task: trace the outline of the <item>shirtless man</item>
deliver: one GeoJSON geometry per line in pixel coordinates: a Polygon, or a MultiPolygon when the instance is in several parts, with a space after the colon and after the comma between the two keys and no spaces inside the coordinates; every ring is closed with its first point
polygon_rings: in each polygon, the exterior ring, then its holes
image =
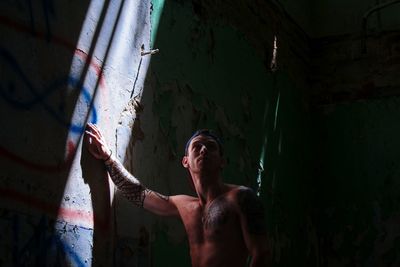
{"type": "Polygon", "coordinates": [[[104,161],[107,170],[113,182],[126,198],[136,205],[156,214],[164,216],[180,216],[187,233],[192,264],[193,267],[245,267],[249,256],[251,257],[250,267],[269,266],[270,252],[267,242],[265,220],[262,205],[252,190],[246,187],[222,183],[221,172],[224,162],[221,143],[217,137],[207,130],[197,131],[187,143],[185,154],[182,160],[182,164],[189,172],[193,182],[197,197],[182,195],[166,196],[148,189],[126,170],[123,166],[112,154],[96,125],[88,124],[86,131],[86,139],[90,153],[96,158],[104,161]]]}

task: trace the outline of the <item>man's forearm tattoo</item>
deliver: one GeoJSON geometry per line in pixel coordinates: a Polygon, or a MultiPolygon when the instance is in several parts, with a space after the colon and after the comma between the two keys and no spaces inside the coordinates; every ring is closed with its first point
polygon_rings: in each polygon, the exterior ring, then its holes
{"type": "Polygon", "coordinates": [[[240,208],[245,217],[247,225],[248,232],[251,234],[266,234],[266,222],[262,203],[251,189],[247,188],[242,188],[238,193],[238,197],[240,208]]]}
{"type": "Polygon", "coordinates": [[[112,157],[105,162],[106,168],[112,180],[116,186],[122,193],[126,198],[134,204],[139,207],[143,207],[144,200],[151,191],[144,187],[134,176],[130,174],[120,162],[113,157],[112,157]]]}

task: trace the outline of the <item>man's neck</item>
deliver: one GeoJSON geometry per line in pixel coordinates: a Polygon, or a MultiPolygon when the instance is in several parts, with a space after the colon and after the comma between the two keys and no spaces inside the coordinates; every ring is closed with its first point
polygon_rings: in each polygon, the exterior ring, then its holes
{"type": "Polygon", "coordinates": [[[220,195],[224,193],[226,189],[225,187],[226,187],[222,182],[222,180],[220,176],[211,177],[209,176],[192,174],[194,186],[200,202],[203,206],[210,202],[220,195]]]}

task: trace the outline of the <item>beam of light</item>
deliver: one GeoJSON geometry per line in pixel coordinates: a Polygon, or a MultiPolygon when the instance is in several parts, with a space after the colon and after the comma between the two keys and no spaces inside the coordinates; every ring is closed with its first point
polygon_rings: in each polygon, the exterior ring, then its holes
{"type": "MultiPolygon", "coordinates": [[[[68,94],[79,94],[71,119],[71,123],[76,131],[69,131],[68,140],[75,144],[76,152],[64,190],[63,200],[72,196],[76,196],[93,201],[92,189],[85,185],[82,176],[80,154],[84,129],[86,122],[96,123],[99,127],[114,152],[128,149],[129,142],[122,140],[115,141],[115,129],[112,122],[118,119],[110,116],[117,117],[129,101],[141,101],[145,80],[151,59],[151,55],[155,53],[151,48],[150,40],[154,40],[164,4],[164,1],[156,1],[157,12],[149,16],[149,2],[125,1],[103,1],[97,0],[91,2],[82,26],[80,37],[77,43],[75,54],[70,69],[70,80],[75,82],[68,85],[68,94]],[[156,24],[152,27],[150,39],[150,20],[156,24]],[[113,80],[114,87],[111,88],[109,80],[113,80]],[[122,92],[126,95],[126,99],[121,99],[122,92]],[[142,54],[144,50],[151,52],[142,54]],[[86,90],[84,95],[82,89],[86,90]],[[121,76],[124,80],[120,81],[121,76]]],[[[63,220],[91,228],[95,226],[93,221],[82,221],[78,218],[68,218],[61,211],[65,208],[72,209],[76,208],[92,216],[96,213],[89,201],[72,204],[62,200],[58,220],[63,220]]],[[[110,207],[114,200],[115,194],[114,185],[110,183],[110,207]]],[[[99,225],[97,221],[96,227],[104,228],[108,227],[105,221],[99,225]]],[[[125,140],[130,140],[130,136],[123,136],[125,140]]]]}
{"type": "MultiPolygon", "coordinates": [[[[133,82],[139,75],[135,70],[141,56],[140,46],[149,39],[142,36],[148,36],[145,26],[149,18],[146,3],[122,0],[118,1],[99,1],[91,1],[82,27],[80,37],[77,43],[76,50],[70,69],[71,80],[79,80],[68,87],[68,93],[79,95],[70,121],[78,131],[69,131],[67,140],[72,141],[76,147],[80,147],[86,122],[90,122],[98,124],[110,145],[113,143],[115,134],[111,126],[114,119],[109,116],[116,116],[129,100],[129,94],[126,100],[118,98],[120,91],[132,89],[128,84],[133,82]],[[107,85],[107,79],[113,79],[115,87],[111,88],[107,85]],[[122,75],[128,87],[122,88],[124,84],[116,77],[122,75]],[[110,105],[113,100],[118,104],[110,105]]],[[[79,156],[81,149],[77,149],[64,190],[64,198],[80,194],[90,199],[90,189],[83,183],[79,156]]],[[[72,206],[85,209],[92,214],[92,206],[87,203],[76,203],[72,206]]],[[[150,59],[145,61],[140,76],[145,77],[150,59]]],[[[112,184],[110,195],[111,205],[114,197],[112,184]]],[[[63,201],[60,206],[60,210],[67,203],[63,201]]],[[[85,228],[94,226],[85,224],[85,228]]],[[[139,80],[144,83],[144,78],[139,80]]]]}
{"type": "MultiPolygon", "coordinates": [[[[74,56],[70,70],[70,76],[74,79],[79,80],[74,87],[70,87],[69,93],[72,94],[73,91],[80,96],[82,92],[82,88],[87,88],[87,96],[83,102],[81,96],[77,99],[71,119],[71,123],[81,125],[79,132],[69,131],[67,139],[72,141],[76,147],[80,147],[85,126],[87,122],[100,123],[100,116],[97,116],[101,110],[97,108],[99,105],[96,99],[99,87],[103,94],[105,90],[103,80],[104,70],[113,39],[119,40],[115,35],[124,1],[116,1],[108,2],[92,1],[88,9],[86,17],[82,27],[76,50],[80,51],[85,56],[81,58],[74,56]],[[93,110],[97,110],[95,119],[91,114],[93,110]],[[92,69],[93,63],[98,67],[92,69]]],[[[63,199],[67,197],[79,195],[85,195],[90,196],[89,191],[91,189],[84,185],[78,177],[83,177],[78,154],[81,150],[76,150],[75,159],[73,163],[65,185],[63,199]]],[[[60,205],[60,210],[66,205],[90,211],[93,206],[87,205],[83,199],[71,205],[70,203],[62,201],[60,205]]],[[[87,227],[94,227],[94,225],[90,225],[87,227]]],[[[106,132],[105,136],[110,136],[106,132]]],[[[59,218],[63,215],[59,213],[59,218]]]]}
{"type": "MultiPolygon", "coordinates": [[[[117,154],[117,144],[121,147],[125,145],[115,141],[115,127],[114,123],[126,104],[130,101],[130,90],[135,91],[133,80],[142,91],[151,56],[147,55],[142,60],[141,47],[149,45],[149,13],[148,2],[124,1],[126,0],[106,1],[97,0],[91,2],[77,44],[75,53],[82,56],[74,56],[70,69],[70,77],[74,80],[80,80],[76,85],[68,88],[70,94],[82,94],[82,88],[86,88],[87,94],[77,98],[71,120],[71,124],[82,126],[79,132],[69,131],[67,140],[71,140],[77,148],[64,189],[62,200],[60,204],[57,219],[62,221],[89,228],[107,237],[111,229],[110,209],[113,205],[116,190],[113,183],[107,183],[101,169],[95,169],[100,166],[83,166],[80,153],[82,151],[84,128],[87,122],[97,123],[112,150],[117,154]],[[79,216],[72,217],[65,213],[65,209],[79,211],[79,216]],[[140,73],[138,68],[138,64],[142,65],[140,73]],[[105,193],[110,195],[104,196],[98,196],[105,193]],[[82,220],[89,216],[89,220],[82,220]]],[[[94,256],[96,248],[92,247],[83,247],[94,256]]],[[[68,240],[66,244],[73,246],[73,242],[68,240]]],[[[88,241],[93,244],[95,240],[88,241]]]]}

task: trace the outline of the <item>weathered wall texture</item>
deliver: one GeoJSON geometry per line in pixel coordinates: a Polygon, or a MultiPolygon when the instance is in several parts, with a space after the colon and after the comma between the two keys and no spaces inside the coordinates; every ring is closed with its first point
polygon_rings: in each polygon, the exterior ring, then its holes
{"type": "Polygon", "coordinates": [[[86,122],[97,123],[115,150],[115,133],[120,115],[132,95],[136,95],[140,90],[133,91],[135,80],[138,89],[142,87],[148,63],[149,57],[143,58],[139,76],[138,71],[141,45],[149,50],[150,40],[150,1],[63,1],[41,0],[37,1],[1,1],[0,6],[0,74],[1,144],[0,151],[1,163],[0,186],[1,209],[0,266],[112,266],[115,245],[112,214],[113,198],[113,187],[108,184],[102,164],[92,159],[82,145],[82,136],[86,122]]]}
{"type": "MultiPolygon", "coordinates": [[[[400,266],[399,249],[400,227],[399,214],[400,184],[398,152],[400,130],[398,124],[400,116],[399,105],[400,83],[398,75],[400,68],[399,28],[392,28],[400,22],[392,16],[392,12],[400,7],[399,2],[397,5],[380,11],[378,17],[376,13],[371,17],[364,37],[356,27],[344,28],[336,35],[313,40],[313,55],[311,75],[311,102],[313,107],[316,150],[315,173],[316,200],[313,220],[316,225],[320,266],[400,266]]],[[[344,19],[337,24],[349,23],[365,10],[365,5],[361,4],[347,9],[343,8],[340,13],[344,19]]],[[[329,30],[324,34],[329,36],[329,30]]]]}
{"type": "MultiPolygon", "coordinates": [[[[144,109],[140,118],[141,132],[145,133],[143,141],[135,141],[131,165],[137,175],[143,177],[147,184],[165,194],[186,193],[193,194],[189,187],[185,173],[180,163],[186,140],[196,128],[213,128],[223,137],[228,164],[223,175],[226,182],[249,185],[257,190],[261,180],[259,191],[267,209],[274,252],[274,261],[277,266],[307,266],[308,262],[313,262],[313,254],[308,253],[315,243],[309,242],[307,224],[309,219],[306,215],[310,205],[309,191],[310,181],[309,165],[310,149],[308,135],[309,121],[307,113],[307,83],[306,79],[308,54],[307,38],[280,12],[278,7],[261,2],[247,1],[171,1],[164,4],[154,44],[161,52],[153,57],[143,96],[144,109]],[[271,71],[274,35],[278,42],[277,72],[271,71]]],[[[153,261],[154,266],[164,266],[166,257],[172,266],[185,266],[189,264],[187,249],[180,241],[184,238],[181,226],[173,221],[155,219],[157,225],[152,245],[153,261]]],[[[145,218],[146,213],[132,209],[128,214],[145,213],[136,217],[145,218]]]]}
{"type": "Polygon", "coordinates": [[[386,98],[399,95],[399,91],[400,79],[398,73],[400,66],[400,35],[399,31],[393,31],[389,32],[383,32],[378,35],[369,35],[365,38],[354,38],[350,36],[330,37],[315,40],[313,46],[313,75],[311,76],[312,86],[312,95],[311,99],[313,106],[319,106],[334,105],[342,103],[350,103],[362,100],[381,98],[386,98]]]}
{"type": "Polygon", "coordinates": [[[400,262],[399,253],[400,223],[399,210],[400,170],[398,154],[400,128],[397,122],[400,117],[398,96],[387,99],[374,99],[348,103],[338,104],[325,109],[323,114],[319,115],[315,121],[318,128],[320,156],[316,163],[318,167],[315,184],[318,189],[315,218],[317,225],[317,234],[319,239],[320,261],[321,266],[398,266],[400,262]]]}

